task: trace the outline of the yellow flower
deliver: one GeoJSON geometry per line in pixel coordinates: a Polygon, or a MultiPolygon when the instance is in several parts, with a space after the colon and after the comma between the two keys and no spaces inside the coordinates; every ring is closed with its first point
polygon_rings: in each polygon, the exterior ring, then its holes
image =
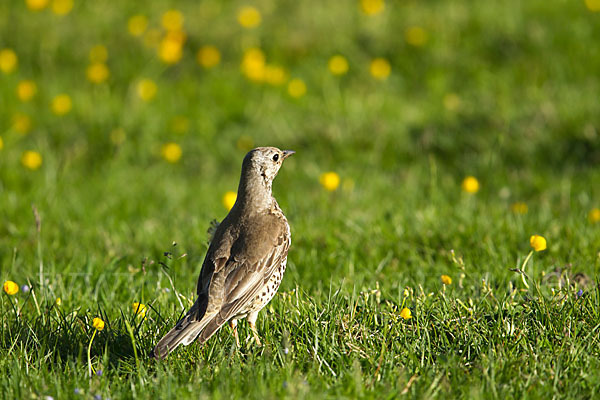
{"type": "Polygon", "coordinates": [[[452,280],[450,276],[446,275],[441,275],[441,280],[444,285],[450,285],[452,284],[452,280]]]}
{"type": "Polygon", "coordinates": [[[32,124],[31,118],[27,114],[17,113],[13,117],[13,121],[12,128],[17,132],[21,134],[27,134],[31,130],[32,124]]]}
{"type": "Polygon", "coordinates": [[[307,88],[305,82],[301,79],[297,78],[293,78],[288,84],[288,88],[287,86],[288,93],[291,97],[298,98],[302,97],[306,94],[307,88]]]}
{"type": "Polygon", "coordinates": [[[161,149],[161,154],[164,159],[170,163],[174,163],[178,162],[181,158],[182,154],[182,150],[180,146],[175,143],[171,142],[163,145],[161,149]]]}
{"type": "Polygon", "coordinates": [[[391,71],[391,67],[389,62],[383,58],[375,58],[370,65],[370,72],[373,77],[377,79],[384,80],[388,77],[391,71]]]}
{"type": "Polygon", "coordinates": [[[19,289],[18,285],[15,282],[8,280],[6,281],[5,281],[3,286],[4,290],[8,295],[12,295],[16,294],[19,290],[19,289]]]}
{"type": "Polygon", "coordinates": [[[283,84],[287,78],[287,74],[284,68],[274,65],[266,65],[264,71],[264,78],[266,82],[270,84],[275,86],[283,84]]]}
{"type": "Polygon", "coordinates": [[[28,150],[23,153],[21,158],[21,162],[23,166],[31,170],[35,170],[39,169],[42,164],[42,157],[40,153],[36,151],[32,151],[28,150]]]}
{"type": "Polygon", "coordinates": [[[168,31],[175,31],[183,29],[184,18],[183,14],[179,10],[172,9],[164,13],[161,19],[161,23],[164,29],[168,31]]]}
{"type": "Polygon", "coordinates": [[[444,96],[443,100],[443,104],[446,109],[453,112],[458,110],[459,109],[461,104],[461,100],[459,96],[455,93],[449,93],[444,96]]]}
{"type": "Polygon", "coordinates": [[[546,240],[543,236],[537,235],[532,235],[530,238],[530,244],[533,249],[537,252],[547,249],[547,244],[546,240]]]}
{"type": "Polygon", "coordinates": [[[126,138],[126,134],[123,128],[118,128],[111,131],[109,136],[111,141],[114,145],[119,145],[124,142],[126,138]]]}
{"type": "Polygon", "coordinates": [[[403,297],[405,298],[409,297],[410,294],[408,289],[404,289],[403,293],[403,297]]]}
{"type": "Polygon", "coordinates": [[[526,214],[528,211],[528,207],[526,203],[522,202],[516,202],[511,205],[511,209],[513,213],[518,214],[526,214]]]}
{"type": "Polygon", "coordinates": [[[101,331],[104,329],[105,325],[104,321],[100,318],[97,317],[93,319],[93,326],[96,330],[101,331]]]}
{"type": "Polygon", "coordinates": [[[133,311],[140,317],[145,319],[147,308],[144,304],[136,302],[135,301],[132,305],[133,311]]]}
{"type": "Polygon", "coordinates": [[[2,138],[0,135],[0,150],[2,150],[4,145],[4,143],[2,138]]]}
{"type": "Polygon", "coordinates": [[[588,216],[588,220],[592,223],[595,223],[600,222],[600,209],[596,208],[594,208],[589,212],[588,216]]]}
{"type": "Polygon", "coordinates": [[[365,14],[370,16],[378,14],[382,12],[384,8],[385,5],[384,0],[360,0],[360,4],[362,12],[365,14]]]}
{"type": "Polygon", "coordinates": [[[29,10],[34,11],[39,11],[43,9],[48,5],[49,1],[50,0],[26,0],[26,5],[29,10]]]}
{"type": "Polygon", "coordinates": [[[247,152],[251,150],[254,146],[254,143],[253,138],[247,135],[241,135],[238,139],[236,143],[236,147],[240,150],[246,153],[247,152]]]}
{"type": "Polygon", "coordinates": [[[326,190],[331,191],[335,191],[338,187],[340,183],[340,178],[338,174],[334,172],[328,172],[321,174],[319,179],[320,183],[326,190]]]}
{"type": "Polygon", "coordinates": [[[158,55],[160,59],[164,62],[168,64],[174,64],[178,62],[182,58],[183,54],[182,47],[184,43],[177,38],[170,37],[168,34],[166,37],[161,40],[158,49],[158,55]]]}
{"type": "Polygon", "coordinates": [[[87,67],[86,72],[87,79],[92,83],[99,84],[107,80],[110,74],[109,70],[106,64],[102,62],[94,62],[87,67]]]}
{"type": "Polygon", "coordinates": [[[157,92],[157,86],[155,82],[149,79],[143,79],[138,82],[137,87],[137,93],[140,98],[144,101],[148,101],[152,100],[155,96],[157,92]]]}
{"type": "Polygon", "coordinates": [[[61,306],[62,305],[62,301],[60,297],[56,299],[55,303],[57,306],[61,306]]]}
{"type": "Polygon", "coordinates": [[[72,10],[73,6],[73,0],[53,0],[52,7],[52,12],[57,15],[62,16],[67,14],[72,10]]]}
{"type": "Polygon", "coordinates": [[[418,26],[414,26],[408,28],[405,32],[405,38],[408,44],[416,47],[420,47],[424,45],[427,41],[427,32],[422,27],[418,26]]]}
{"type": "Polygon", "coordinates": [[[12,72],[16,67],[18,63],[18,58],[14,50],[7,48],[0,50],[0,69],[3,73],[8,74],[12,72]]]}
{"type": "Polygon", "coordinates": [[[236,192],[231,191],[227,191],[224,195],[222,199],[223,206],[229,211],[234,205],[236,201],[237,197],[237,196],[236,192]]]}
{"type": "Polygon", "coordinates": [[[52,110],[54,114],[61,116],[66,114],[70,112],[72,107],[72,101],[69,95],[65,94],[59,94],[53,98],[51,105],[52,110]]]}
{"type": "Polygon", "coordinates": [[[18,83],[16,93],[17,91],[17,95],[21,101],[25,102],[30,100],[34,97],[37,92],[37,87],[34,81],[28,80],[23,80],[18,83]]]}
{"type": "Polygon", "coordinates": [[[585,0],[586,7],[591,11],[594,12],[599,12],[600,10],[600,0],[585,0]]]}
{"type": "Polygon", "coordinates": [[[184,133],[188,131],[190,123],[189,119],[183,116],[175,116],[171,121],[171,130],[175,133],[183,134],[184,133]]]}
{"type": "Polygon", "coordinates": [[[142,15],[135,15],[130,17],[127,24],[129,33],[133,36],[140,37],[146,31],[148,24],[148,20],[146,16],[142,15]]]}
{"type": "Polygon", "coordinates": [[[333,75],[342,75],[348,72],[349,67],[348,62],[344,56],[340,55],[334,55],[329,59],[328,63],[328,67],[330,71],[333,75]]]}
{"type": "Polygon", "coordinates": [[[249,6],[245,6],[240,8],[238,12],[237,17],[238,22],[242,27],[249,28],[253,28],[258,26],[261,22],[261,15],[259,11],[255,7],[249,6]]]}
{"type": "Polygon", "coordinates": [[[404,320],[407,320],[412,318],[411,310],[405,307],[401,310],[400,315],[404,320]]]}
{"type": "Polygon", "coordinates": [[[211,68],[219,64],[221,59],[221,55],[219,51],[215,46],[209,45],[205,45],[200,48],[197,53],[197,61],[202,67],[207,68],[211,68]]]}
{"type": "Polygon", "coordinates": [[[241,66],[242,71],[247,78],[251,80],[260,82],[264,80],[265,72],[265,56],[262,50],[258,48],[248,48],[244,53],[244,54],[241,66]]]}
{"type": "Polygon", "coordinates": [[[108,57],[108,52],[107,48],[103,45],[95,45],[90,49],[89,54],[89,59],[91,63],[103,63],[107,61],[108,57]]]}
{"type": "Polygon", "coordinates": [[[466,176],[462,182],[462,190],[468,193],[473,194],[478,192],[480,186],[479,182],[475,177],[471,176],[466,176]]]}

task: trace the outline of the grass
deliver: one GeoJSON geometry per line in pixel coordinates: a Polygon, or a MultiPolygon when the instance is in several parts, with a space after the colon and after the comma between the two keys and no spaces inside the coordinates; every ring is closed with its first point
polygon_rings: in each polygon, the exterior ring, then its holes
{"type": "Polygon", "coordinates": [[[0,297],[0,391],[5,398],[189,398],[396,398],[595,398],[600,391],[600,247],[600,225],[587,215],[600,205],[598,73],[600,56],[594,45],[600,31],[599,14],[588,10],[584,1],[552,4],[543,1],[482,3],[465,1],[387,2],[383,13],[368,18],[355,3],[251,1],[263,15],[260,27],[248,31],[236,23],[236,12],[243,2],[156,2],[143,6],[135,2],[79,2],[62,18],[48,9],[33,13],[19,0],[0,3],[0,48],[12,48],[20,60],[12,72],[0,74],[0,277],[32,289],[0,297]],[[293,237],[287,271],[278,295],[259,316],[257,325],[266,346],[254,346],[246,323],[240,324],[241,350],[226,326],[203,347],[180,348],[163,363],[148,359],[153,346],[192,302],[196,281],[206,249],[210,220],[224,218],[223,193],[236,188],[241,160],[252,145],[272,145],[298,151],[285,164],[274,184],[274,193],[291,223],[293,237]],[[148,16],[150,30],[159,29],[162,14],[173,7],[183,12],[187,37],[180,62],[169,66],[160,61],[155,49],[127,32],[127,19],[136,13],[148,16]],[[279,84],[250,81],[239,70],[245,48],[260,46],[269,64],[284,68],[288,77],[279,84]],[[86,80],[89,50],[98,43],[107,47],[110,78],[99,85],[86,80]],[[221,63],[208,70],[197,65],[194,52],[207,43],[221,50],[221,63]],[[526,268],[527,289],[518,271],[530,250],[529,236],[544,235],[549,249],[534,253],[526,268]],[[387,58],[393,70],[386,80],[376,80],[368,71],[374,57],[387,58]],[[19,101],[14,89],[23,78],[36,81],[38,92],[29,102],[19,101]],[[67,115],[56,116],[49,105],[58,93],[68,93],[74,105],[67,115]],[[147,103],[137,96],[137,83],[144,77],[157,82],[157,96],[147,103]],[[333,77],[326,64],[333,54],[343,54],[350,66],[346,75],[333,77]],[[321,172],[334,171],[341,176],[341,187],[330,193],[318,184],[321,172]],[[182,148],[182,158],[171,164],[161,157],[161,146],[172,141],[182,148]],[[43,162],[36,171],[20,164],[25,150],[40,152],[43,162]],[[404,34],[415,25],[427,32],[424,45],[410,45],[404,34]],[[307,94],[293,99],[286,89],[290,78],[303,79],[307,94]],[[462,179],[473,174],[482,186],[474,195],[461,190],[462,179]],[[33,126],[23,132],[12,124],[16,115],[26,115],[33,126]],[[95,336],[88,354],[95,316],[107,323],[95,336]],[[133,302],[147,304],[146,320],[134,315],[133,302]],[[526,202],[527,213],[512,212],[514,202],[526,202]],[[404,321],[399,312],[407,306],[413,317],[404,321]],[[452,277],[450,286],[441,283],[441,274],[452,277]],[[97,372],[89,376],[88,360],[97,372]]]}

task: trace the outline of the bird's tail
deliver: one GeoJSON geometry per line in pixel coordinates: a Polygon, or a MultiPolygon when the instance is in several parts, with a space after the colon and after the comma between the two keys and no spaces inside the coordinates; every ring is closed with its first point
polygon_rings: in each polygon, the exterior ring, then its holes
{"type": "Polygon", "coordinates": [[[193,342],[202,332],[206,326],[211,322],[212,318],[205,314],[200,320],[197,320],[197,313],[196,304],[158,343],[153,350],[155,358],[159,359],[163,359],[167,357],[169,353],[176,349],[181,344],[186,346],[193,342]]]}

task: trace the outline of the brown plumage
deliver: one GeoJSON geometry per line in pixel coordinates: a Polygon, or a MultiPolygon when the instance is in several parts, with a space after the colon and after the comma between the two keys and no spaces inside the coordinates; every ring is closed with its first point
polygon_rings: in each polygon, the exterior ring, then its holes
{"type": "Polygon", "coordinates": [[[279,286],[285,270],[291,238],[288,222],[272,194],[272,183],[284,159],[291,155],[294,151],[283,151],[273,147],[261,147],[252,150],[244,158],[236,203],[226,217],[217,228],[203,263],[197,286],[198,299],[186,315],[159,341],[154,350],[155,357],[163,359],[180,344],[187,345],[196,340],[201,344],[205,342],[226,322],[230,322],[238,347],[237,320],[247,317],[255,339],[260,344],[255,325],[258,313],[273,297],[279,286]]]}

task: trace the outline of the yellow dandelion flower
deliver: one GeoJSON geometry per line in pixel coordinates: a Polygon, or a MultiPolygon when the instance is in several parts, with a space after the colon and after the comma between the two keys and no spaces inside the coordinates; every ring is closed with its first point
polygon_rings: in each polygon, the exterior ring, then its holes
{"type": "Polygon", "coordinates": [[[89,52],[89,59],[91,63],[104,63],[107,61],[108,57],[108,51],[106,47],[106,46],[100,44],[92,47],[89,52]]]}
{"type": "Polygon", "coordinates": [[[262,50],[258,48],[248,48],[244,53],[241,66],[242,71],[247,78],[251,80],[260,82],[264,80],[265,72],[265,56],[262,50]]]}
{"type": "Polygon", "coordinates": [[[183,43],[178,39],[167,36],[160,41],[158,49],[158,56],[164,63],[169,64],[174,64],[180,61],[183,55],[183,51],[182,47],[183,43]]]}
{"type": "Polygon", "coordinates": [[[4,282],[3,288],[5,292],[9,295],[13,295],[17,293],[19,290],[19,286],[14,282],[10,280],[8,280],[4,282]]]}
{"type": "Polygon", "coordinates": [[[110,72],[106,64],[102,62],[94,62],[87,67],[86,72],[86,76],[89,81],[93,83],[98,84],[105,82],[109,78],[110,72]]]}
{"type": "Polygon", "coordinates": [[[600,222],[600,209],[598,208],[593,208],[588,214],[588,220],[592,223],[596,223],[600,222]]]}
{"type": "Polygon", "coordinates": [[[423,27],[417,26],[413,26],[408,28],[405,32],[405,39],[407,43],[411,45],[416,47],[420,47],[426,44],[428,37],[427,33],[423,27]]]}
{"type": "Polygon", "coordinates": [[[400,315],[404,320],[407,320],[412,318],[412,314],[410,310],[410,309],[406,308],[406,307],[401,310],[400,315]]]}
{"type": "Polygon", "coordinates": [[[62,16],[68,14],[72,9],[74,4],[73,0],[53,0],[52,7],[52,12],[56,15],[62,16]]]}
{"type": "Polygon", "coordinates": [[[168,31],[172,31],[181,30],[183,27],[184,21],[184,17],[182,13],[178,10],[173,9],[167,11],[162,15],[161,22],[163,28],[168,31]]]}
{"type": "Polygon", "coordinates": [[[156,29],[149,29],[145,34],[143,39],[144,45],[150,48],[157,48],[159,45],[162,39],[162,34],[160,30],[156,29]]]}
{"type": "Polygon", "coordinates": [[[0,150],[2,150],[4,146],[4,143],[2,138],[0,135],[0,150]]]}
{"type": "Polygon", "coordinates": [[[14,50],[7,48],[3,48],[5,49],[0,50],[0,69],[3,73],[8,74],[12,72],[16,69],[18,62],[18,58],[14,50]]]}
{"type": "Polygon", "coordinates": [[[66,114],[70,112],[72,108],[72,101],[69,95],[65,94],[59,94],[53,98],[51,104],[51,108],[54,114],[61,116],[66,114]]]}
{"type": "Polygon", "coordinates": [[[386,59],[382,58],[375,58],[370,65],[370,72],[373,77],[380,80],[385,80],[390,75],[391,69],[390,63],[386,59]]]}
{"type": "Polygon", "coordinates": [[[171,142],[163,145],[161,149],[161,154],[164,159],[170,163],[177,163],[181,158],[182,154],[182,150],[180,146],[175,143],[171,142]]]}
{"type": "Polygon", "coordinates": [[[29,10],[34,11],[39,11],[48,6],[49,0],[26,0],[26,5],[29,10]]]}
{"type": "Polygon", "coordinates": [[[452,284],[452,280],[450,276],[446,275],[441,275],[441,280],[444,285],[450,285],[452,284]]]}
{"type": "Polygon", "coordinates": [[[126,134],[123,128],[117,128],[113,130],[109,133],[110,140],[114,145],[119,145],[124,142],[126,138],[126,134]]]}
{"type": "Polygon", "coordinates": [[[238,22],[242,27],[247,28],[254,28],[260,25],[262,17],[259,11],[255,7],[249,6],[245,6],[240,8],[238,12],[237,17],[238,22]]]}
{"type": "Polygon", "coordinates": [[[384,0],[360,0],[360,6],[363,13],[367,15],[372,16],[380,13],[384,10],[384,6],[385,6],[384,0]]]}
{"type": "Polygon", "coordinates": [[[464,178],[464,179],[461,186],[463,191],[467,192],[468,193],[473,194],[477,193],[480,187],[479,181],[474,177],[472,176],[468,176],[464,178]]]}
{"type": "Polygon", "coordinates": [[[28,150],[23,153],[21,158],[21,162],[23,166],[31,170],[35,170],[39,169],[42,164],[42,157],[39,152],[35,151],[28,150]]]}
{"type": "Polygon", "coordinates": [[[221,59],[221,55],[219,51],[215,46],[210,45],[206,45],[201,47],[198,51],[196,56],[198,64],[205,68],[211,68],[219,64],[221,59]]]}
{"type": "Polygon", "coordinates": [[[59,297],[55,300],[55,304],[58,306],[61,306],[62,305],[62,301],[60,297],[59,297]]]}
{"type": "Polygon", "coordinates": [[[547,249],[547,244],[546,240],[543,236],[537,235],[532,235],[530,238],[530,244],[533,249],[537,252],[547,249]]]}
{"type": "Polygon", "coordinates": [[[151,100],[156,96],[157,90],[157,86],[155,82],[149,79],[141,79],[137,85],[137,94],[142,100],[147,102],[151,100]]]}
{"type": "Polygon", "coordinates": [[[146,16],[142,15],[134,15],[128,19],[127,27],[129,32],[133,36],[138,37],[143,35],[147,28],[148,24],[148,20],[146,16]]]}
{"type": "Polygon", "coordinates": [[[460,108],[461,104],[461,100],[459,96],[455,93],[448,93],[444,96],[443,100],[443,104],[446,109],[447,110],[453,112],[457,111],[460,108]]]}
{"type": "Polygon", "coordinates": [[[12,127],[16,132],[25,135],[31,130],[32,124],[31,118],[27,114],[17,113],[13,116],[12,127]]]}
{"type": "Polygon", "coordinates": [[[181,134],[185,133],[189,130],[190,120],[184,116],[175,116],[171,121],[171,130],[175,133],[181,134]]]}
{"type": "Polygon", "coordinates": [[[37,91],[37,85],[31,80],[23,80],[18,83],[16,91],[18,97],[21,101],[26,102],[32,99],[36,95],[37,91]]]}
{"type": "Polygon", "coordinates": [[[599,12],[600,10],[600,0],[585,0],[586,7],[587,7],[589,11],[595,12],[599,12]]]}
{"type": "Polygon", "coordinates": [[[522,202],[516,202],[511,205],[511,209],[513,213],[518,214],[526,214],[528,211],[528,207],[526,203],[522,202]]]}
{"type": "Polygon", "coordinates": [[[340,183],[340,178],[338,174],[334,172],[326,172],[322,174],[321,173],[319,180],[321,185],[328,191],[335,191],[338,187],[340,183]]]}
{"type": "Polygon", "coordinates": [[[104,329],[105,325],[104,321],[100,318],[97,317],[93,319],[92,324],[94,328],[98,331],[102,331],[104,329]]]}
{"type": "Polygon", "coordinates": [[[299,98],[305,95],[307,90],[306,84],[305,83],[302,79],[298,78],[293,78],[288,84],[288,88],[287,86],[288,93],[291,97],[295,98],[299,98]]]}
{"type": "Polygon", "coordinates": [[[236,147],[240,150],[244,152],[248,152],[254,147],[254,143],[253,138],[247,135],[241,135],[238,139],[236,143],[236,147]]]}
{"type": "Polygon", "coordinates": [[[328,63],[328,67],[330,71],[333,75],[342,75],[348,72],[349,66],[347,59],[341,55],[334,55],[329,59],[328,63]]]}
{"type": "Polygon", "coordinates": [[[275,86],[283,84],[287,79],[287,73],[283,67],[274,65],[266,65],[264,71],[264,80],[268,83],[275,86]]]}
{"type": "Polygon", "coordinates": [[[222,199],[222,203],[223,205],[228,211],[231,210],[235,203],[237,198],[237,193],[232,191],[227,191],[224,195],[222,199]]]}
{"type": "Polygon", "coordinates": [[[146,316],[147,307],[143,304],[138,302],[134,302],[132,305],[132,308],[135,314],[137,314],[138,317],[145,318],[146,316]]]}

